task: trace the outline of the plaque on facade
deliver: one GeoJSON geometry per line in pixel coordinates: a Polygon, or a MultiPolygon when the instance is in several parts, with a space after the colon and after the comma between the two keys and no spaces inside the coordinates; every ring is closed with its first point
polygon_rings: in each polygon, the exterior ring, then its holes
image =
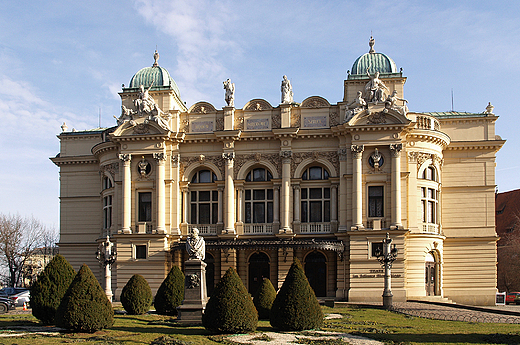
{"type": "Polygon", "coordinates": [[[303,118],[303,128],[324,128],[328,127],[327,118],[328,117],[324,115],[322,116],[307,116],[303,118]]]}
{"type": "Polygon", "coordinates": [[[192,133],[196,133],[213,132],[214,128],[214,122],[212,121],[199,121],[195,122],[191,122],[190,125],[190,132],[192,133]]]}
{"type": "Polygon", "coordinates": [[[245,131],[246,130],[269,130],[270,128],[270,119],[268,118],[261,118],[257,119],[249,118],[251,119],[246,119],[245,131]]]}

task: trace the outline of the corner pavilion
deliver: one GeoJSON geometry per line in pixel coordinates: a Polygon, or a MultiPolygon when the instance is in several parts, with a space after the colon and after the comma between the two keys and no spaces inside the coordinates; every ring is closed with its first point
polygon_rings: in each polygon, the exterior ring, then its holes
{"type": "Polygon", "coordinates": [[[117,250],[117,260],[112,266],[112,288],[117,301],[124,286],[133,274],[142,274],[155,292],[173,265],[183,266],[186,259],[185,241],[190,229],[197,227],[206,241],[207,285],[209,293],[229,266],[235,267],[248,290],[253,293],[264,278],[270,279],[275,287],[280,287],[294,258],[301,260],[311,285],[319,298],[332,300],[382,301],[383,273],[375,255],[388,232],[400,253],[392,268],[392,290],[395,302],[413,299],[449,299],[459,303],[485,305],[494,304],[496,288],[495,177],[495,154],[505,142],[495,134],[495,116],[491,104],[481,113],[453,112],[417,113],[409,110],[403,97],[406,79],[391,58],[375,50],[371,39],[370,51],[356,59],[343,85],[344,99],[334,104],[317,95],[297,102],[286,94],[281,104],[273,105],[263,99],[253,99],[240,108],[235,108],[232,97],[234,88],[226,98],[228,105],[220,109],[205,101],[186,107],[175,82],[165,68],[159,66],[157,52],[153,66],[140,69],[121,92],[122,112],[115,127],[69,132],[65,125],[58,136],[61,146],[59,154],[51,159],[60,169],[60,252],[77,269],[85,262],[102,282],[105,273],[96,260],[97,246],[109,235],[117,250]]]}

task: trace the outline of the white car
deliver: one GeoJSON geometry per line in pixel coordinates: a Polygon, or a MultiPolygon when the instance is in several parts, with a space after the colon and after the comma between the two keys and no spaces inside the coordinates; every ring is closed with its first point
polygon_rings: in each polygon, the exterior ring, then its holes
{"type": "Polygon", "coordinates": [[[11,296],[8,298],[12,300],[16,307],[23,307],[25,301],[26,305],[26,307],[29,308],[30,295],[30,291],[28,290],[11,296]]]}

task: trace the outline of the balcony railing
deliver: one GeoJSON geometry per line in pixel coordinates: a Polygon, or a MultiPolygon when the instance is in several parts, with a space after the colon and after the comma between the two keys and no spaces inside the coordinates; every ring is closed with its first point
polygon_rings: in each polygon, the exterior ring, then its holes
{"type": "Polygon", "coordinates": [[[268,223],[254,223],[252,224],[244,224],[244,234],[272,234],[273,232],[273,225],[268,223]]]}
{"type": "Polygon", "coordinates": [[[424,223],[423,224],[423,232],[429,233],[433,233],[438,234],[439,232],[439,228],[438,224],[424,223]]]}
{"type": "Polygon", "coordinates": [[[190,233],[193,228],[197,228],[199,230],[199,234],[202,235],[216,235],[217,233],[217,225],[215,224],[190,224],[188,225],[190,233]]]}
{"type": "Polygon", "coordinates": [[[440,125],[438,120],[432,117],[418,115],[416,118],[416,128],[421,129],[432,130],[439,131],[440,129],[440,125]]]}
{"type": "Polygon", "coordinates": [[[330,223],[301,223],[300,228],[300,233],[310,234],[321,233],[330,233],[331,231],[331,227],[330,223]]]}
{"type": "Polygon", "coordinates": [[[142,234],[146,234],[144,233],[150,234],[152,233],[153,225],[152,223],[145,222],[143,223],[139,223],[135,225],[135,233],[142,234]]]}

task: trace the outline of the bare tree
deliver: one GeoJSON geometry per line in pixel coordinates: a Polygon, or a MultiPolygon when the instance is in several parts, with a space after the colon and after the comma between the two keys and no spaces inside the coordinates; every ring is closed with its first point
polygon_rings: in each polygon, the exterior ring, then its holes
{"type": "Polygon", "coordinates": [[[518,210],[513,215],[511,226],[506,234],[503,234],[497,244],[497,286],[500,291],[505,291],[509,292],[514,291],[520,291],[520,214],[518,210]]]}
{"type": "Polygon", "coordinates": [[[7,270],[5,282],[10,286],[18,286],[22,281],[24,273],[23,270],[24,266],[36,249],[46,244],[45,241],[52,237],[53,232],[39,221],[33,217],[23,217],[19,215],[6,215],[0,214],[0,265],[4,266],[7,270]]]}

